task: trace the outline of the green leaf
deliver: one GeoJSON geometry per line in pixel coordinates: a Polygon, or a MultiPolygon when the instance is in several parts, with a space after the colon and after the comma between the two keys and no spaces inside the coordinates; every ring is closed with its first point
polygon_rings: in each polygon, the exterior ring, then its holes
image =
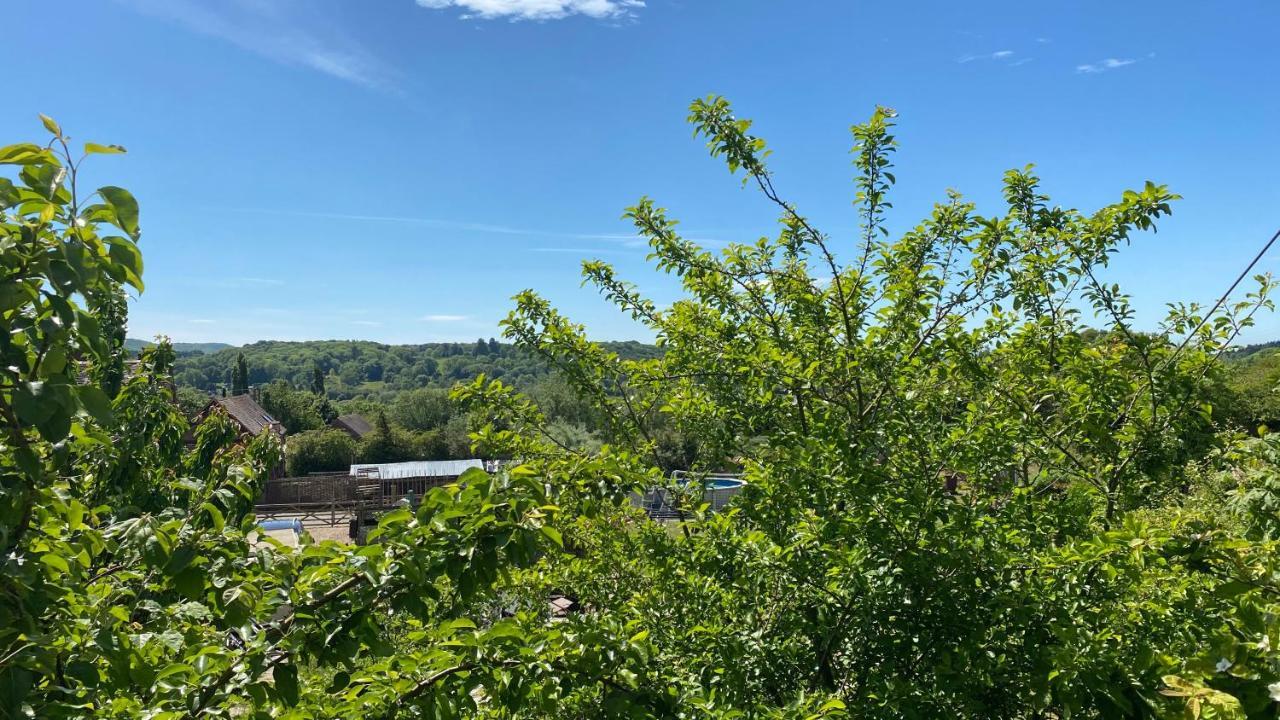
{"type": "Polygon", "coordinates": [[[87,154],[123,154],[127,150],[122,146],[113,144],[111,145],[106,145],[90,142],[84,143],[84,152],[87,154]]]}
{"type": "Polygon", "coordinates": [[[109,246],[109,255],[112,260],[122,266],[126,272],[125,279],[132,285],[140,291],[144,289],[141,277],[143,269],[143,262],[141,253],[135,244],[123,238],[115,237],[107,239],[109,246]]]}
{"type": "Polygon", "coordinates": [[[40,561],[51,568],[65,574],[70,572],[70,567],[66,559],[54,553],[46,553],[40,556],[40,561]]]}
{"type": "Polygon", "coordinates": [[[275,687],[282,701],[288,706],[292,707],[298,703],[299,697],[298,670],[296,666],[291,664],[283,664],[275,667],[273,672],[275,687]]]}
{"type": "Polygon", "coordinates": [[[84,505],[77,500],[72,499],[68,504],[67,515],[67,526],[69,530],[76,531],[82,528],[85,511],[84,505]]]}
{"type": "Polygon", "coordinates": [[[206,574],[201,568],[194,566],[189,566],[173,577],[173,586],[181,595],[187,598],[196,600],[204,598],[206,587],[206,574]]]}
{"type": "Polygon", "coordinates": [[[60,126],[51,118],[43,114],[38,114],[46,130],[55,135],[61,137],[62,133],[60,126]]]}
{"type": "Polygon", "coordinates": [[[57,410],[57,406],[52,402],[52,395],[48,383],[42,382],[19,383],[13,394],[13,404],[19,420],[28,425],[35,426],[47,420],[57,410]]]}
{"type": "Polygon", "coordinates": [[[52,159],[49,153],[43,148],[37,145],[29,143],[23,143],[0,147],[0,164],[13,164],[26,165],[41,162],[46,162],[52,159]]]}
{"type": "Polygon", "coordinates": [[[43,476],[43,467],[40,458],[30,448],[24,447],[19,447],[14,449],[14,458],[18,465],[30,480],[37,481],[43,476]]]}
{"type": "Polygon", "coordinates": [[[559,547],[563,548],[563,540],[561,532],[553,527],[545,525],[540,528],[540,529],[543,534],[554,542],[559,547]]]}
{"type": "Polygon", "coordinates": [[[182,663],[171,663],[160,670],[155,676],[153,682],[157,683],[164,679],[177,674],[188,675],[195,674],[195,668],[190,665],[182,663]]]}
{"type": "Polygon", "coordinates": [[[104,425],[112,422],[113,415],[111,402],[103,391],[97,387],[85,385],[77,387],[76,393],[82,407],[97,420],[104,425]]]}
{"type": "Polygon", "coordinates": [[[221,510],[211,503],[205,502],[200,506],[209,516],[215,530],[221,532],[225,526],[225,516],[221,510]]]}
{"type": "Polygon", "coordinates": [[[98,189],[99,194],[107,205],[113,210],[115,217],[114,224],[136,241],[140,236],[139,223],[139,209],[137,201],[129,191],[115,186],[105,186],[98,189]]]}
{"type": "Polygon", "coordinates": [[[349,672],[340,670],[334,675],[330,684],[326,691],[330,693],[335,693],[344,689],[350,685],[351,679],[349,672]]]}
{"type": "Polygon", "coordinates": [[[189,545],[183,545],[176,549],[169,559],[164,569],[165,573],[171,576],[177,575],[184,571],[197,556],[197,549],[189,545]]]}
{"type": "Polygon", "coordinates": [[[41,376],[44,377],[61,374],[66,367],[67,361],[66,351],[64,347],[60,346],[56,346],[46,352],[40,366],[41,376]]]}
{"type": "Polygon", "coordinates": [[[0,209],[8,208],[18,203],[21,198],[20,192],[8,178],[0,178],[0,209]]]}

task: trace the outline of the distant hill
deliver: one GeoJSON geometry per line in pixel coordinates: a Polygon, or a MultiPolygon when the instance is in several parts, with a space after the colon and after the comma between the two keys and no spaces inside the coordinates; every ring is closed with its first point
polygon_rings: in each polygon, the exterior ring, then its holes
{"type": "MultiPolygon", "coordinates": [[[[177,384],[209,392],[230,381],[230,373],[238,355],[243,352],[248,365],[250,384],[259,385],[282,379],[300,388],[310,387],[315,365],[326,374],[325,387],[334,399],[365,398],[388,401],[402,391],[425,387],[447,388],[482,374],[525,390],[550,374],[547,365],[509,344],[480,339],[470,343],[435,343],[416,345],[391,345],[367,341],[262,341],[210,353],[180,355],[174,368],[177,384]]],[[[626,360],[660,357],[663,350],[653,345],[632,341],[600,343],[626,360]]]]}
{"type": "Polygon", "coordinates": [[[1280,341],[1271,341],[1257,344],[1243,346],[1236,350],[1226,354],[1224,357],[1229,360],[1241,360],[1263,351],[1275,348],[1280,347],[1280,341]]]}
{"type": "MultiPolygon", "coordinates": [[[[232,345],[225,343],[188,343],[176,342],[172,344],[175,351],[180,354],[198,353],[206,354],[233,347],[232,345]]],[[[147,347],[151,346],[155,343],[135,338],[128,338],[125,342],[125,348],[132,353],[136,353],[147,347]]]]}

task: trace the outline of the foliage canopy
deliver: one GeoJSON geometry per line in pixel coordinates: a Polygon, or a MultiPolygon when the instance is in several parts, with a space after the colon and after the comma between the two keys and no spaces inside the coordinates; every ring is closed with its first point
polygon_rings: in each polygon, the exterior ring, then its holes
{"type": "MultiPolygon", "coordinates": [[[[1005,210],[986,217],[955,192],[902,238],[888,236],[895,113],[882,107],[852,131],[861,231],[853,254],[817,229],[776,189],[764,145],[719,97],[694,102],[690,118],[713,152],[779,210],[779,235],[711,254],[678,234],[676,223],[647,198],[628,212],[660,268],[679,277],[687,297],[661,309],[599,261],[584,264],[586,277],[660,339],[661,356],[628,360],[599,345],[532,291],[520,294],[506,336],[564,377],[608,444],[566,442],[536,405],[499,380],[480,379],[454,393],[472,408],[479,451],[515,459],[502,473],[473,472],[384,517],[363,548],[311,543],[294,552],[257,537],[251,506],[261,476],[280,459],[270,435],[238,439],[231,422],[215,413],[184,448],[185,421],[162,381],[175,359],[165,342],[144,353],[139,371],[114,394],[78,381],[77,362],[112,363],[118,336],[79,303],[142,285],[137,204],[125,190],[105,186],[82,201],[69,139],[47,118],[51,144],[0,147],[0,163],[17,166],[17,182],[0,179],[0,246],[3,250],[0,488],[0,713],[40,717],[824,718],[1271,717],[1280,691],[1275,560],[1278,446],[1266,438],[1238,449],[1216,430],[1212,402],[1222,383],[1217,358],[1268,299],[1269,279],[1246,301],[1212,309],[1177,305],[1156,334],[1137,333],[1126,296],[1099,278],[1113,253],[1169,212],[1176,196],[1154,183],[1090,214],[1051,206],[1029,168],[1005,175],[1005,210]],[[629,498],[691,463],[694,470],[739,467],[750,484],[727,513],[706,513],[697,482],[671,485],[686,519],[669,527],[648,521],[629,498]],[[547,600],[570,596],[581,610],[554,617],[547,600]],[[1086,313],[1104,332],[1082,333],[1086,313]]],[[[493,344],[476,342],[471,357],[492,355],[493,344]]],[[[85,153],[121,151],[89,143],[85,153]]]]}

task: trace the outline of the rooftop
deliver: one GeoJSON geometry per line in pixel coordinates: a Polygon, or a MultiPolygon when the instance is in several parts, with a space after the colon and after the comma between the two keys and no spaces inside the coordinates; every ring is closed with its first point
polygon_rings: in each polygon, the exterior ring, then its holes
{"type": "Polygon", "coordinates": [[[357,438],[361,438],[373,431],[373,426],[369,421],[359,414],[353,413],[339,416],[332,421],[331,425],[346,430],[357,438]]]}
{"type": "Polygon", "coordinates": [[[233,420],[237,422],[247,432],[256,436],[266,429],[271,428],[279,432],[280,428],[279,423],[266,412],[251,396],[246,394],[224,397],[216,397],[212,398],[214,404],[221,406],[233,420]]]}

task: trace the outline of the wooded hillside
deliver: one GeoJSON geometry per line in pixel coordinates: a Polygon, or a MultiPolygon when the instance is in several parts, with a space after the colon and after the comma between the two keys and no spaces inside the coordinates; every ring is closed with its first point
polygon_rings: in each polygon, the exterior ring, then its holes
{"type": "MultiPolygon", "coordinates": [[[[298,387],[310,385],[316,365],[325,375],[325,385],[334,400],[361,397],[387,401],[400,392],[416,388],[450,387],[458,381],[473,379],[481,374],[525,389],[550,372],[546,363],[508,344],[491,339],[478,339],[472,343],[435,343],[416,345],[391,345],[372,342],[331,340],[298,342],[265,341],[205,354],[180,355],[175,366],[175,380],[180,385],[210,392],[230,382],[230,373],[239,354],[243,352],[249,367],[249,382],[257,386],[282,379],[298,387]]],[[[661,351],[657,346],[634,342],[602,343],[624,359],[639,360],[660,357],[661,351]]]]}

